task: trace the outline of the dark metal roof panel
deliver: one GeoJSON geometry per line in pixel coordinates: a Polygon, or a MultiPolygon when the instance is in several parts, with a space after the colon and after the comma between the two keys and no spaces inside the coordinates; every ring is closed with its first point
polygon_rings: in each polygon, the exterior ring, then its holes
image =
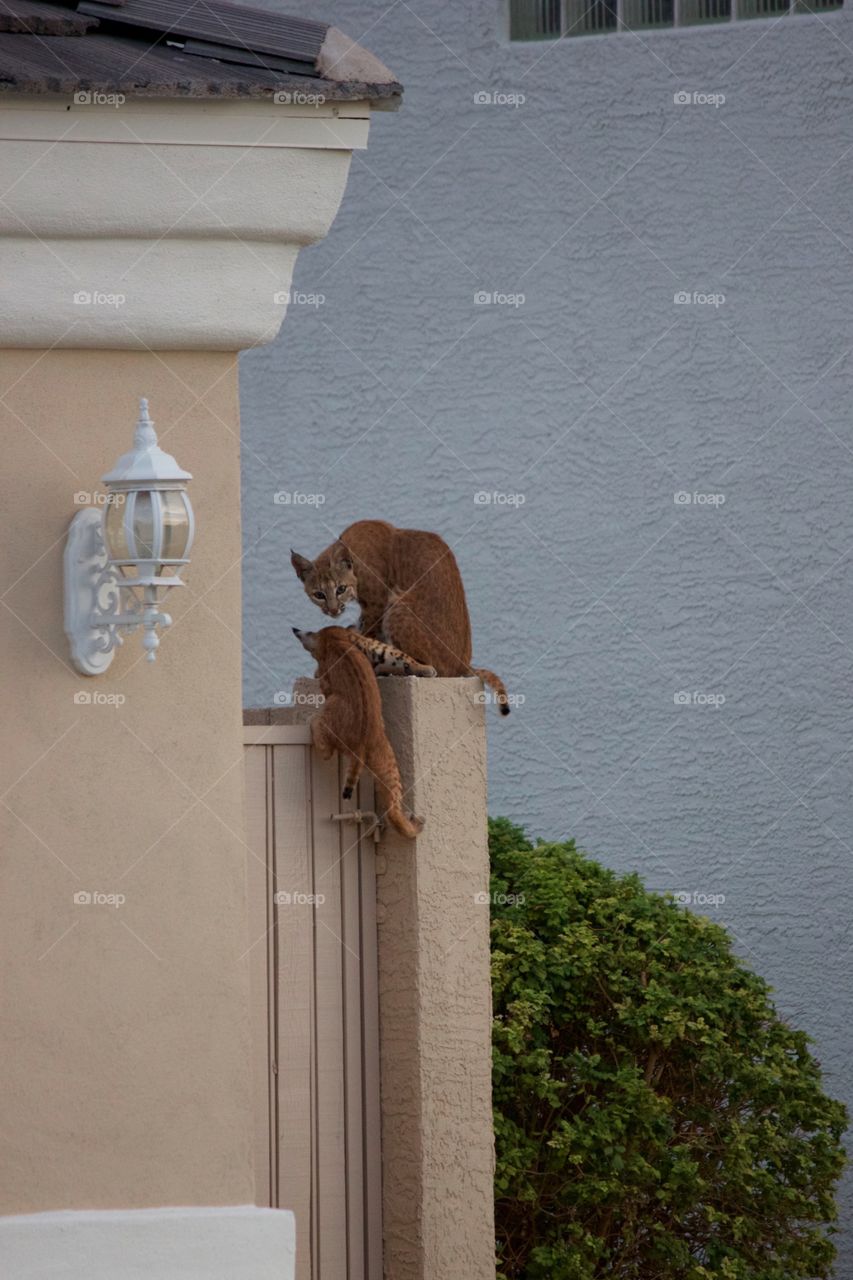
{"type": "Polygon", "coordinates": [[[0,32],[57,36],[83,36],[86,31],[99,25],[97,17],[87,17],[59,5],[39,3],[39,0],[3,0],[0,4],[0,32]]]}
{"type": "Polygon", "coordinates": [[[326,24],[244,7],[221,0],[126,0],[119,10],[96,0],[84,0],[78,6],[79,12],[141,28],[155,35],[186,36],[261,53],[267,53],[315,65],[328,28],[326,24]]]}

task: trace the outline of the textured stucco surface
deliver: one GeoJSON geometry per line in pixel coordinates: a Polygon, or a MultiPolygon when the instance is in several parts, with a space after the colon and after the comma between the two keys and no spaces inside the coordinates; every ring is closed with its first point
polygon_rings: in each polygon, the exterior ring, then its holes
{"type": "MultiPolygon", "coordinates": [[[[477,661],[495,668],[526,701],[504,723],[488,708],[490,807],[549,837],[569,834],[612,867],[638,869],[653,888],[726,897],[712,912],[734,932],[740,954],[774,984],[781,1012],[813,1034],[831,1091],[852,1100],[853,990],[843,979],[851,960],[850,682],[853,605],[849,319],[853,296],[851,17],[846,13],[710,30],[510,47],[502,39],[498,4],[390,6],[378,1],[347,6],[347,28],[364,37],[407,86],[402,112],[373,119],[370,151],[355,157],[341,211],[326,242],[300,255],[294,287],[326,303],[292,305],[279,340],[242,358],[246,702],[268,703],[307,667],[288,627],[321,623],[288,566],[288,547],[312,554],[353,519],[370,515],[441,531],[455,548],[469,592],[477,661]],[[523,106],[475,105],[476,92],[525,93],[523,106]],[[678,91],[726,94],[723,106],[673,104],[678,91]],[[474,304],[476,290],[525,295],[523,306],[474,304]],[[524,506],[474,504],[476,491],[524,494],[524,506]],[[674,305],[676,291],[725,294],[724,304],[674,305]],[[275,492],[325,496],[324,505],[275,505],[275,492]],[[723,505],[674,503],[678,492],[725,495],[723,505]],[[699,704],[692,694],[725,696],[724,705],[699,704]]],[[[837,1275],[853,1280],[853,1243],[846,1244],[837,1275]]]]}
{"type": "Polygon", "coordinates": [[[248,988],[239,647],[240,610],[239,465],[236,360],[216,353],[53,351],[0,352],[0,417],[6,469],[2,514],[3,608],[0,612],[4,725],[0,764],[2,874],[0,1100],[0,1214],[83,1208],[246,1204],[254,1194],[248,988]],[[68,522],[92,490],[104,494],[99,478],[130,445],[140,393],[147,393],[162,445],[190,471],[198,534],[184,590],[174,590],[167,606],[173,617],[154,664],[146,663],[138,632],[128,636],[105,675],[88,679],[71,668],[63,626],[63,550],[68,522]]]}
{"type": "Polygon", "coordinates": [[[473,1280],[493,1280],[495,1274],[493,1188],[494,1164],[491,1104],[491,1009],[489,963],[488,853],[485,835],[486,793],[486,748],[482,706],[477,700],[479,682],[473,679],[423,680],[396,678],[382,681],[383,716],[400,764],[407,805],[425,819],[424,832],[412,841],[386,828],[377,858],[377,901],[383,1173],[384,1269],[387,1280],[436,1280],[453,1275],[473,1280]]]}

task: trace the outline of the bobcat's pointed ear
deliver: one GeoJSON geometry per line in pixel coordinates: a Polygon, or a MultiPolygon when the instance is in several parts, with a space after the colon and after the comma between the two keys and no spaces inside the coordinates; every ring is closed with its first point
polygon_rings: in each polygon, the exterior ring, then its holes
{"type": "Polygon", "coordinates": [[[294,626],[292,630],[295,636],[306,650],[313,655],[316,644],[316,633],[310,632],[304,632],[294,626]]]}
{"type": "Polygon", "coordinates": [[[338,542],[335,552],[335,563],[338,567],[351,572],[353,567],[352,556],[346,547],[342,542],[338,542]]]}
{"type": "Polygon", "coordinates": [[[291,549],[291,563],[299,579],[304,582],[306,576],[313,566],[313,562],[291,549]]]}

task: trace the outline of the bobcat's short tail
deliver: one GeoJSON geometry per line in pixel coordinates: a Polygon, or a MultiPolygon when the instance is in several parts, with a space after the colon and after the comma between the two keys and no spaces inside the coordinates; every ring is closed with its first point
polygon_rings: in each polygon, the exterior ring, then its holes
{"type": "Polygon", "coordinates": [[[506,715],[510,714],[510,708],[508,696],[504,683],[495,673],[488,669],[472,667],[471,672],[480,678],[494,690],[501,714],[506,715]]]}
{"type": "Polygon", "coordinates": [[[424,819],[406,814],[399,806],[387,809],[387,816],[392,825],[405,837],[413,839],[424,829],[424,819]]]}

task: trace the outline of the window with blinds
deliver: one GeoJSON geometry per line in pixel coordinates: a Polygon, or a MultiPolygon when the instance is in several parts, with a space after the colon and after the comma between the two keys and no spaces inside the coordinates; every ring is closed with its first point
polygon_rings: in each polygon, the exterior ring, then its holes
{"type": "Polygon", "coordinates": [[[514,41],[531,41],[583,35],[616,33],[641,29],[660,29],[763,18],[776,18],[790,14],[823,13],[842,8],[843,0],[510,0],[510,39],[514,41]]]}

